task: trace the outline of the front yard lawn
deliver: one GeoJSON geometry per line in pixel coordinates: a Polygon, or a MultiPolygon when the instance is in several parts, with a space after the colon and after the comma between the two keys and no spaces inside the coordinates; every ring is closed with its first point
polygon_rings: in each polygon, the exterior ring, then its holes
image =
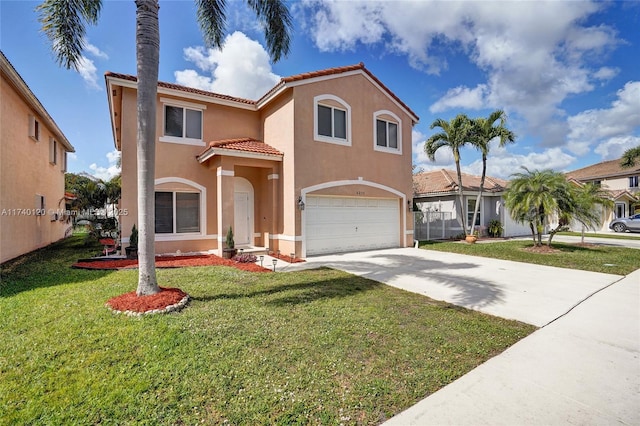
{"type": "Polygon", "coordinates": [[[92,253],[76,237],[2,266],[0,289],[0,424],[214,424],[226,422],[241,425],[280,424],[377,424],[398,413],[487,360],[534,331],[534,327],[453,306],[335,270],[323,269],[292,273],[251,273],[227,267],[195,267],[157,271],[162,286],[181,288],[193,297],[187,308],[178,313],[134,318],[112,314],[104,305],[109,298],[133,290],[137,281],[137,271],[90,271],[69,268],[74,261],[92,253]]]}
{"type": "Polygon", "coordinates": [[[450,242],[428,241],[420,242],[420,247],[425,249],[449,252],[523,262],[543,265],[597,272],[626,275],[634,271],[640,267],[640,250],[636,249],[598,245],[590,245],[582,246],[578,244],[568,243],[552,242],[552,247],[557,252],[547,253],[537,253],[525,250],[533,246],[533,242],[529,240],[516,240],[512,241],[491,242],[470,244],[462,242],[450,242]]]}

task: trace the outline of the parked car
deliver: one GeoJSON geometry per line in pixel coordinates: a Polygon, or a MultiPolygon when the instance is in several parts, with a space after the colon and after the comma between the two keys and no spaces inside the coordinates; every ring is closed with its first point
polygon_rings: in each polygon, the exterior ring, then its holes
{"type": "Polygon", "coordinates": [[[617,232],[624,232],[628,230],[636,232],[640,232],[640,214],[636,214],[626,218],[617,218],[610,222],[609,228],[617,232]]]}

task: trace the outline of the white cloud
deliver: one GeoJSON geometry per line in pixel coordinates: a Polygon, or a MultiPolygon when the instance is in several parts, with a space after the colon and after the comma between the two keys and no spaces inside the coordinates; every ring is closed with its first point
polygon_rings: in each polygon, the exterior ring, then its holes
{"type": "Polygon", "coordinates": [[[424,170],[429,170],[455,167],[454,164],[453,155],[450,149],[446,148],[442,148],[437,151],[435,155],[435,161],[430,160],[424,150],[425,141],[428,137],[421,132],[413,129],[412,134],[412,141],[413,163],[424,170]]]}
{"type": "Polygon", "coordinates": [[[599,2],[567,2],[441,1],[399,2],[343,1],[326,1],[305,0],[297,9],[318,48],[323,51],[352,50],[359,45],[382,45],[387,51],[405,55],[412,66],[437,75],[448,67],[443,48],[466,55],[487,79],[474,87],[458,86],[450,89],[430,107],[432,113],[456,108],[475,109],[500,108],[521,117],[525,132],[541,139],[543,146],[551,147],[565,144],[568,130],[561,104],[567,97],[593,90],[596,84],[615,75],[616,69],[603,67],[596,71],[588,69],[593,61],[600,61],[604,54],[619,43],[616,32],[608,25],[586,26],[585,19],[607,5],[599,2]]]}
{"type": "Polygon", "coordinates": [[[484,107],[487,89],[487,85],[481,84],[473,89],[461,86],[451,89],[439,100],[428,109],[433,113],[441,112],[452,108],[475,109],[480,109],[484,107]]]}
{"type": "Polygon", "coordinates": [[[67,160],[72,161],[76,161],[78,158],[77,154],[74,152],[68,152],[67,155],[67,160]]]}
{"type": "Polygon", "coordinates": [[[601,67],[601,68],[594,73],[593,72],[593,77],[599,80],[603,81],[607,81],[619,74],[620,70],[619,68],[605,67],[601,67]]]}
{"type": "MultiPolygon", "coordinates": [[[[513,173],[522,171],[522,166],[526,167],[531,170],[553,169],[554,170],[565,170],[577,159],[563,151],[559,147],[547,149],[542,152],[534,152],[526,154],[516,154],[508,152],[506,149],[498,149],[492,152],[487,161],[487,175],[508,180],[513,173]]],[[[478,160],[463,168],[463,171],[476,175],[480,175],[482,171],[482,161],[478,160]]]]}
{"type": "Polygon", "coordinates": [[[640,146],[640,137],[636,136],[626,136],[622,137],[613,137],[599,144],[593,151],[600,155],[603,160],[612,160],[621,158],[624,152],[629,149],[640,146]]]}
{"type": "Polygon", "coordinates": [[[280,77],[272,72],[268,54],[261,44],[251,39],[241,32],[236,31],[225,39],[222,49],[206,49],[200,46],[184,48],[185,59],[194,63],[196,67],[208,75],[201,75],[195,70],[189,69],[174,72],[177,83],[186,86],[247,99],[257,99],[263,95],[279,81],[280,77]]]}
{"type": "Polygon", "coordinates": [[[629,139],[640,126],[640,81],[627,82],[624,87],[617,92],[617,98],[611,104],[610,108],[596,109],[587,110],[568,118],[567,122],[570,130],[568,149],[577,154],[585,154],[592,145],[598,145],[596,152],[601,155],[603,159],[618,158],[621,153],[618,148],[621,144],[627,146],[629,139]]]}
{"type": "MultiPolygon", "coordinates": [[[[93,89],[98,90],[102,90],[102,87],[98,83],[97,69],[93,60],[90,59],[86,56],[82,55],[78,64],[78,72],[88,86],[93,89]]],[[[87,42],[85,42],[84,50],[96,58],[103,59],[108,59],[108,55],[95,46],[87,42]]]]}
{"type": "Polygon", "coordinates": [[[92,163],[89,167],[92,171],[92,175],[98,178],[106,181],[109,180],[120,173],[121,169],[118,163],[120,156],[120,152],[114,150],[106,154],[108,162],[108,166],[106,167],[97,165],[97,163],[92,163]]]}

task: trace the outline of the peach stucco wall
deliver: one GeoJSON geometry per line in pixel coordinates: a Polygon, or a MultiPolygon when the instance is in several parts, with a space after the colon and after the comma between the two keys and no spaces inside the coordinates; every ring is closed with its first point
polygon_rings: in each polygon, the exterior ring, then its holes
{"type": "Polygon", "coordinates": [[[61,143],[57,143],[57,165],[49,164],[49,139],[54,136],[42,117],[38,116],[19,95],[3,75],[0,87],[0,133],[1,137],[0,152],[0,179],[2,186],[0,193],[0,263],[62,239],[71,224],[58,220],[52,221],[52,213],[64,212],[64,173],[63,169],[64,149],[61,143]],[[40,137],[38,143],[29,136],[29,115],[34,115],[40,124],[40,137]],[[35,215],[36,195],[44,195],[46,215],[35,215]]]}
{"type": "MultiPolygon", "coordinates": [[[[233,207],[234,178],[244,178],[250,182],[254,193],[253,243],[290,253],[302,254],[302,213],[297,207],[297,198],[309,187],[339,181],[350,181],[356,184],[326,188],[312,193],[318,195],[374,197],[397,199],[402,218],[399,246],[412,245],[412,217],[402,203],[412,198],[411,155],[412,118],[362,74],[306,84],[286,89],[258,111],[253,111],[186,99],[188,102],[206,104],[204,116],[204,141],[210,141],[230,138],[249,137],[261,140],[284,153],[282,161],[254,159],[215,155],[201,165],[195,158],[206,147],[157,142],[156,153],[156,179],[177,177],[198,183],[206,188],[206,231],[195,238],[184,237],[182,241],[161,241],[163,236],[157,236],[156,251],[160,252],[220,250],[227,231],[234,219],[233,207]],[[314,136],[314,97],[322,94],[338,96],[351,106],[351,147],[315,141],[314,136]],[[374,151],[374,111],[389,110],[402,120],[402,155],[374,151]]],[[[129,215],[123,218],[122,228],[125,241],[136,218],[135,89],[124,89],[120,116],[125,118],[119,132],[122,136],[122,208],[128,208],[129,215]]],[[[157,135],[162,135],[163,117],[162,99],[169,96],[158,95],[157,135]]]]}

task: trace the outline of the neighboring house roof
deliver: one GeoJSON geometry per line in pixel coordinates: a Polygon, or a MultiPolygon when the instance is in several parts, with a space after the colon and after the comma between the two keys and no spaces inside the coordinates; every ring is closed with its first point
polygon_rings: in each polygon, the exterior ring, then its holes
{"type": "MultiPolygon", "coordinates": [[[[632,201],[637,201],[640,199],[635,194],[630,191],[626,189],[610,189],[602,187],[601,186],[601,190],[608,194],[609,198],[614,201],[620,200],[620,199],[625,197],[632,201]]],[[[584,182],[568,175],[567,180],[571,183],[580,187],[583,187],[590,182],[584,182]]]]}
{"type": "MultiPolygon", "coordinates": [[[[439,195],[446,194],[453,194],[458,191],[457,176],[456,171],[443,169],[432,171],[419,173],[413,176],[414,186],[414,196],[437,194],[439,195]]],[[[486,176],[485,178],[484,191],[488,193],[497,193],[505,190],[508,184],[507,181],[497,178],[486,176]]],[[[479,191],[481,179],[481,177],[464,173],[462,173],[462,187],[463,191],[479,191]]]]}
{"type": "Polygon", "coordinates": [[[264,142],[250,138],[238,138],[234,139],[229,139],[214,141],[210,142],[207,148],[196,157],[201,164],[215,155],[226,155],[240,157],[260,158],[281,161],[284,154],[264,142]]]}
{"type": "Polygon", "coordinates": [[[640,173],[640,165],[625,169],[620,166],[620,159],[613,160],[602,162],[566,173],[567,177],[575,179],[580,181],[604,179],[608,178],[623,177],[631,175],[635,175],[640,173]]]}
{"type": "Polygon", "coordinates": [[[0,51],[0,69],[7,79],[26,103],[40,116],[44,123],[51,131],[54,135],[57,141],[63,145],[66,151],[71,152],[75,152],[75,150],[62,131],[23,79],[6,57],[2,51],[0,51]]]}

